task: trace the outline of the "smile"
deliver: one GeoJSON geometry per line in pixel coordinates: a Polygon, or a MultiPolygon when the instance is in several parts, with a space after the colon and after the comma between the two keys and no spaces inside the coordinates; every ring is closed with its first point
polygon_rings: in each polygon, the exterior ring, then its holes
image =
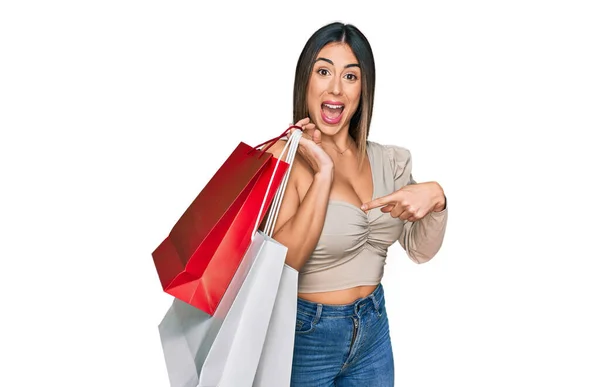
{"type": "Polygon", "coordinates": [[[325,123],[334,125],[340,122],[342,117],[342,113],[344,109],[344,104],[338,102],[330,101],[326,101],[321,106],[321,114],[322,118],[325,123]]]}

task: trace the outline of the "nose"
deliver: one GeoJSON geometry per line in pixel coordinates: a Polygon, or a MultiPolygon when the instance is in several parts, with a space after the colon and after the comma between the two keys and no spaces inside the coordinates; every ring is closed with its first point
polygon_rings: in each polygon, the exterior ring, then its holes
{"type": "Polygon", "coordinates": [[[330,84],[330,91],[332,94],[337,96],[342,94],[342,83],[340,78],[338,77],[332,77],[330,84]]]}

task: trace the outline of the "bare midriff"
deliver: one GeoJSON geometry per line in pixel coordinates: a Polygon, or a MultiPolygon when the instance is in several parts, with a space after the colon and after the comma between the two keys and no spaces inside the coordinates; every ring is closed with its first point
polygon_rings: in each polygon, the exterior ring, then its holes
{"type": "Polygon", "coordinates": [[[357,300],[369,296],[377,287],[377,285],[370,285],[368,286],[360,286],[336,291],[332,291],[312,293],[299,293],[297,297],[311,302],[332,305],[340,305],[351,304],[357,300]]]}

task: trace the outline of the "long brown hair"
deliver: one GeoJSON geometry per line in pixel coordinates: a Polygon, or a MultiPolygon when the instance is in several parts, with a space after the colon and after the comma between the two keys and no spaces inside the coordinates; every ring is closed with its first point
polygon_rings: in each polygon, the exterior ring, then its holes
{"type": "Polygon", "coordinates": [[[357,59],[361,70],[361,98],[357,110],[351,119],[349,127],[349,133],[358,146],[360,165],[366,155],[367,140],[369,133],[374,101],[375,85],[375,67],[374,58],[371,47],[366,37],[354,25],[334,22],[320,28],[309,38],[303,49],[297,62],[293,94],[293,114],[295,123],[309,115],[307,100],[307,89],[312,70],[313,64],[320,50],[329,43],[346,43],[350,47],[357,59]]]}

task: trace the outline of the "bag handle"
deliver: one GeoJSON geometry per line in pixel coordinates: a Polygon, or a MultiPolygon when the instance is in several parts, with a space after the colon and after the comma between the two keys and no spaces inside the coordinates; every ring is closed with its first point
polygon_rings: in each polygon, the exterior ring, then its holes
{"type": "Polygon", "coordinates": [[[254,151],[263,146],[269,144],[266,148],[262,149],[262,151],[259,157],[260,157],[269,149],[279,140],[286,136],[289,132],[290,130],[295,128],[301,130],[302,130],[302,128],[296,125],[292,125],[289,127],[280,135],[264,142],[254,147],[250,152],[254,151]]]}
{"type": "Polygon", "coordinates": [[[300,139],[302,136],[302,130],[294,132],[288,142],[290,143],[290,148],[286,156],[286,162],[289,166],[279,187],[276,193],[271,210],[268,217],[265,228],[265,232],[269,237],[273,237],[275,224],[281,207],[282,201],[292,169],[299,144],[300,139]]]}
{"type": "MultiPolygon", "coordinates": [[[[298,128],[301,130],[295,131],[286,143],[277,161],[260,208],[256,223],[252,233],[252,240],[253,240],[260,223],[260,215],[263,211],[266,204],[268,194],[270,190],[278,167],[288,147],[290,147],[285,160],[289,165],[283,179],[277,190],[273,201],[273,205],[270,209],[265,229],[266,236],[272,237],[275,221],[278,215],[282,200],[289,178],[291,170],[300,139],[302,135],[302,128],[298,128]]],[[[292,126],[285,131],[281,136],[274,139],[276,141],[285,135],[288,131],[297,126],[292,126]]],[[[260,146],[270,142],[270,140],[258,146],[260,146]]]]}

